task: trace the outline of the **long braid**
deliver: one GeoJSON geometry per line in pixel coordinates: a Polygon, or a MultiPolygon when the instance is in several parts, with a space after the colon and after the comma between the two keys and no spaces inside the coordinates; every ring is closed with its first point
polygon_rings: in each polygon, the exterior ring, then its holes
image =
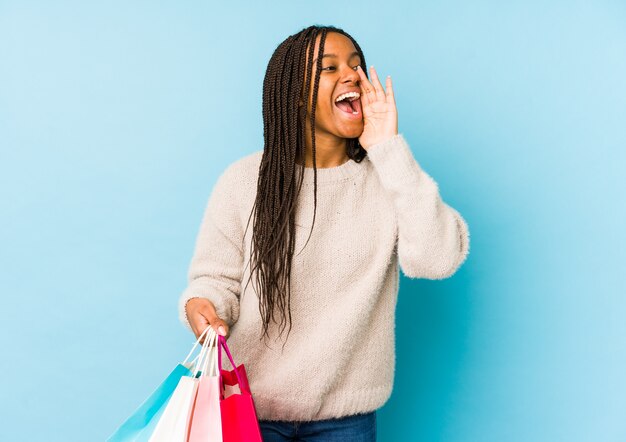
{"type": "MultiPolygon", "coordinates": [[[[259,299],[259,311],[264,324],[262,337],[269,336],[269,321],[278,323],[274,317],[277,309],[280,313],[280,336],[289,322],[288,336],[292,328],[291,303],[291,265],[294,253],[296,232],[295,219],[296,201],[302,187],[304,173],[299,174],[299,179],[296,184],[297,170],[303,170],[306,156],[305,121],[308,106],[299,105],[299,99],[304,96],[305,104],[311,92],[311,81],[312,77],[312,105],[310,118],[314,180],[314,207],[313,222],[305,247],[310,238],[315,220],[317,201],[317,179],[315,125],[315,112],[325,39],[328,32],[338,32],[349,38],[359,53],[363,70],[367,72],[364,55],[355,40],[343,30],[332,26],[310,26],[287,38],[276,48],[269,61],[263,83],[262,105],[264,137],[264,150],[259,169],[256,198],[246,226],[246,233],[253,217],[254,221],[249,263],[252,267],[244,292],[253,275],[260,290],[255,289],[259,299]],[[317,61],[313,75],[313,58],[315,43],[319,35],[320,39],[317,61]],[[297,169],[297,164],[302,164],[302,169],[297,169]]],[[[347,139],[346,152],[350,159],[359,162],[367,155],[356,139],[347,139]]]]}

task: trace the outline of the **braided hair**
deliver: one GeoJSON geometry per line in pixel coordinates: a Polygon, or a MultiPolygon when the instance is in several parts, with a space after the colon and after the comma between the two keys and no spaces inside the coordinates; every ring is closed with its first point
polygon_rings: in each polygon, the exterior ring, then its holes
{"type": "MultiPolygon", "coordinates": [[[[254,221],[250,261],[252,267],[246,288],[256,269],[255,280],[260,287],[259,300],[259,309],[263,323],[263,337],[268,335],[270,319],[276,323],[274,316],[277,307],[280,312],[280,336],[284,331],[288,316],[289,324],[288,337],[292,324],[290,301],[291,265],[295,243],[295,206],[303,181],[303,173],[297,174],[297,167],[304,168],[306,148],[305,118],[310,118],[313,169],[314,177],[314,210],[310,236],[315,222],[315,212],[317,204],[317,180],[315,128],[315,113],[325,40],[327,32],[337,32],[349,38],[359,54],[363,71],[367,72],[364,55],[359,45],[349,34],[337,27],[312,25],[285,39],[275,50],[268,64],[263,84],[262,106],[264,127],[264,149],[259,170],[256,198],[248,223],[254,214],[254,221]],[[307,103],[311,88],[314,48],[318,34],[320,38],[319,48],[313,84],[311,111],[307,116],[307,103]],[[308,54],[308,67],[305,79],[305,58],[308,54]]],[[[346,139],[346,155],[359,164],[365,158],[366,150],[359,144],[358,138],[346,139]]]]}

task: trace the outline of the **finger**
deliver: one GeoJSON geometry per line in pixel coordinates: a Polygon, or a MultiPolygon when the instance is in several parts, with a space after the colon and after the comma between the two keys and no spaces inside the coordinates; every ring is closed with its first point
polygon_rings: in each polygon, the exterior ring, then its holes
{"type": "Polygon", "coordinates": [[[204,337],[200,338],[203,334],[210,323],[209,320],[208,315],[203,312],[203,308],[194,308],[187,312],[190,325],[196,337],[196,339],[200,339],[200,343],[204,343],[204,337]]]}
{"type": "Polygon", "coordinates": [[[372,82],[375,92],[376,100],[380,100],[384,98],[385,96],[385,92],[380,81],[377,73],[373,65],[370,67],[371,71],[372,82]]]}
{"type": "Polygon", "coordinates": [[[360,79],[359,83],[360,93],[360,97],[361,103],[363,106],[369,103],[368,98],[367,100],[367,95],[365,92],[364,84],[368,81],[363,70],[360,65],[358,65],[357,70],[360,79]]]}
{"type": "MultiPolygon", "coordinates": [[[[210,305],[206,305],[199,309],[198,314],[198,320],[200,333],[206,330],[207,327],[211,327],[215,331],[214,323],[216,322],[217,316],[214,309],[210,305]]],[[[204,344],[204,339],[206,339],[206,334],[202,341],[204,344]]]]}
{"type": "Polygon", "coordinates": [[[216,335],[214,331],[212,326],[208,326],[204,337],[203,342],[210,346],[214,346],[216,342],[216,335]]]}
{"type": "Polygon", "coordinates": [[[386,79],[386,101],[395,105],[395,98],[393,90],[391,77],[389,74],[386,79]]]}
{"type": "Polygon", "coordinates": [[[200,312],[208,321],[208,322],[216,333],[223,336],[226,336],[228,332],[228,326],[225,321],[220,318],[217,314],[212,304],[210,304],[203,307],[200,312]]]}
{"type": "Polygon", "coordinates": [[[192,316],[191,312],[189,310],[189,300],[188,300],[184,307],[185,312],[184,312],[190,327],[192,331],[196,338],[197,339],[199,335],[198,336],[198,331],[192,316]]]}
{"type": "Polygon", "coordinates": [[[357,70],[360,76],[361,98],[362,104],[369,104],[372,100],[371,94],[373,91],[373,86],[372,86],[360,65],[357,70]]]}
{"type": "MultiPolygon", "coordinates": [[[[196,338],[199,338],[210,324],[208,319],[200,312],[197,312],[194,316],[194,321],[193,321],[196,331],[196,338]]],[[[200,341],[201,344],[203,344],[206,338],[205,334],[200,341]]]]}
{"type": "Polygon", "coordinates": [[[217,334],[222,336],[227,337],[229,330],[228,324],[223,320],[219,318],[217,320],[212,323],[213,328],[216,332],[217,334]]]}

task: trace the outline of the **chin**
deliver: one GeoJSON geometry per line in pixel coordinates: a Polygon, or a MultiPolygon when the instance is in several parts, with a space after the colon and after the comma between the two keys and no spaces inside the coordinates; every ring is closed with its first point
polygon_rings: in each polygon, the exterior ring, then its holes
{"type": "Polygon", "coordinates": [[[363,132],[363,127],[362,125],[351,128],[347,128],[339,131],[339,136],[349,139],[353,138],[357,138],[360,137],[363,132]]]}

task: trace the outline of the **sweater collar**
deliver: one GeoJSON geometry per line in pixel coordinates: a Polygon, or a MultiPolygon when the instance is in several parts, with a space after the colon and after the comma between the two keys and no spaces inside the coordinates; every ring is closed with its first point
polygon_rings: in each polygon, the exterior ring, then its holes
{"type": "MultiPolygon", "coordinates": [[[[338,166],[327,168],[317,168],[317,183],[331,183],[345,180],[355,176],[361,171],[365,170],[365,159],[358,163],[351,159],[338,166]]],[[[299,174],[304,169],[303,185],[314,185],[314,171],[313,167],[303,167],[300,165],[296,165],[296,169],[299,174]]]]}

